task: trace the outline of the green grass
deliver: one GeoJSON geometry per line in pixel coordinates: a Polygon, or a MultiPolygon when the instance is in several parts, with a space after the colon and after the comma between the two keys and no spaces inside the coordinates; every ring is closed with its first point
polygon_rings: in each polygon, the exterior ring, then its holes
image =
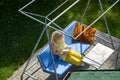
{"type": "MultiPolygon", "coordinates": [[[[20,67],[29,57],[34,46],[42,30],[43,26],[37,22],[34,21],[18,12],[19,11],[17,10],[30,1],[26,0],[1,0],[0,3],[0,46],[0,80],[5,80],[12,75],[14,71],[20,67]]],[[[55,22],[59,25],[63,27],[63,28],[67,26],[71,21],[76,20],[80,21],[82,15],[84,11],[86,3],[87,0],[80,0],[80,1],[77,5],[72,8],[62,16],[58,19],[55,22]]],[[[59,4],[65,0],[53,0],[52,2],[49,0],[43,0],[45,1],[39,0],[41,1],[37,0],[35,3],[26,9],[28,11],[34,12],[40,14],[46,15],[59,4]]],[[[107,19],[109,27],[110,27],[111,34],[116,37],[120,38],[120,31],[119,33],[120,27],[119,28],[120,22],[120,12],[119,8],[120,6],[118,3],[115,7],[106,14],[107,19]]],[[[101,13],[98,3],[94,0],[90,0],[93,2],[91,2],[85,17],[83,21],[83,23],[88,25],[96,19],[101,13]]],[[[97,27],[96,28],[105,32],[106,32],[105,25],[102,17],[98,22],[93,25],[93,27],[97,27]]],[[[68,4],[67,2],[66,5],[59,10],[57,10],[55,14],[50,16],[49,18],[52,19],[56,16],[74,1],[75,0],[70,0],[68,4]]],[[[112,0],[108,2],[107,0],[101,1],[105,4],[103,4],[105,10],[116,0],[112,0]]],[[[47,43],[47,38],[43,37],[42,39],[44,39],[39,45],[37,49],[43,46],[47,43]]]]}

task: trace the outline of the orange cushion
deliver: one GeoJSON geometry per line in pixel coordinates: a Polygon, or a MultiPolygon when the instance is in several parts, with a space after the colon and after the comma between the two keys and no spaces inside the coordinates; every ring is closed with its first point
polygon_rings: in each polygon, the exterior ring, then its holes
{"type": "MultiPolygon", "coordinates": [[[[95,43],[94,42],[94,37],[96,32],[96,28],[93,28],[91,27],[89,28],[81,35],[76,39],[75,40],[88,43],[91,44],[95,43]]],[[[74,29],[73,34],[72,34],[74,38],[82,32],[86,27],[79,24],[79,22],[77,22],[74,29]]]]}

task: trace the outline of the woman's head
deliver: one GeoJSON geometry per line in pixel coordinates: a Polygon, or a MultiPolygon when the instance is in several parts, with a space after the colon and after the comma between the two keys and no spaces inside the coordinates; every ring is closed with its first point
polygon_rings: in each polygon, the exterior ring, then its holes
{"type": "Polygon", "coordinates": [[[59,31],[54,31],[52,34],[51,40],[57,43],[58,41],[64,39],[64,38],[63,34],[59,31]]]}

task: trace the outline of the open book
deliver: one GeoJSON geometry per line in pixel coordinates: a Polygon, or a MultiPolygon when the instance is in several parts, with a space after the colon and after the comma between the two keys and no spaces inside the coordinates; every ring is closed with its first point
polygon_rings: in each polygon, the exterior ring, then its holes
{"type": "Polygon", "coordinates": [[[67,52],[71,50],[71,45],[66,45],[64,50],[62,51],[67,52]]]}

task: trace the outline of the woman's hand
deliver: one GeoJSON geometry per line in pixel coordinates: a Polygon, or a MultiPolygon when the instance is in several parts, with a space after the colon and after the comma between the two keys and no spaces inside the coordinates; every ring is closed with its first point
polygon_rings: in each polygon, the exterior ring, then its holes
{"type": "Polygon", "coordinates": [[[64,49],[63,52],[63,54],[65,54],[69,52],[69,49],[64,49]]]}
{"type": "Polygon", "coordinates": [[[67,45],[66,44],[65,49],[69,49],[70,50],[72,46],[71,45],[67,45]]]}

